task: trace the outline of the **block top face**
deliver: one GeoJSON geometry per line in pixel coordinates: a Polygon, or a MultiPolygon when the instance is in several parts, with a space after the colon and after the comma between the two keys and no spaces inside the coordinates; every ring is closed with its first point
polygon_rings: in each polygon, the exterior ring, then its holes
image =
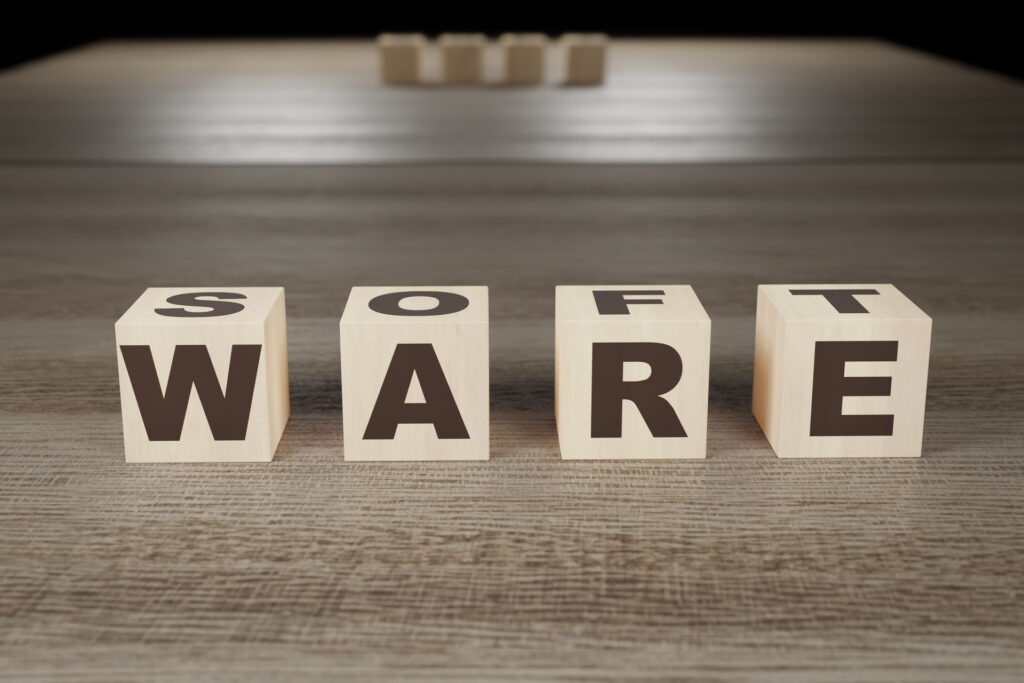
{"type": "Polygon", "coordinates": [[[417,324],[488,323],[488,288],[484,286],[404,286],[376,287],[357,286],[351,289],[342,317],[342,323],[407,324],[417,324]]]}
{"type": "Polygon", "coordinates": [[[425,45],[427,41],[424,35],[416,33],[410,34],[387,33],[378,35],[377,42],[379,46],[415,46],[417,47],[425,45]]]}
{"type": "Polygon", "coordinates": [[[162,287],[148,288],[132,305],[117,322],[117,326],[151,325],[198,326],[247,325],[262,325],[278,300],[284,295],[283,287],[250,287],[207,286],[203,287],[162,287]]]}
{"type": "Polygon", "coordinates": [[[542,47],[547,44],[547,35],[540,33],[507,33],[501,35],[500,41],[503,45],[512,46],[535,46],[542,47]]]}
{"type": "Polygon", "coordinates": [[[568,33],[562,35],[560,40],[567,45],[598,45],[602,46],[607,44],[608,40],[608,35],[601,33],[568,33]]]}
{"type": "Polygon", "coordinates": [[[874,320],[931,320],[928,316],[897,288],[890,284],[794,284],[790,285],[758,285],[759,292],[763,292],[786,319],[809,320],[853,320],[859,318],[874,320]]]}
{"type": "Polygon", "coordinates": [[[486,45],[487,39],[484,34],[474,33],[463,34],[461,33],[447,33],[439,36],[438,44],[443,47],[482,47],[486,45]]]}
{"type": "Polygon", "coordinates": [[[711,321],[690,285],[608,285],[576,286],[556,286],[556,317],[558,322],[580,322],[625,323],[668,321],[711,321]]]}

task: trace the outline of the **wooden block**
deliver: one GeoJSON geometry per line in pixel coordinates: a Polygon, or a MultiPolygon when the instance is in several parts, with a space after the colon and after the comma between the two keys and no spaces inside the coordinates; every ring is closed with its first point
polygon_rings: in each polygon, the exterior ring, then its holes
{"type": "Polygon", "coordinates": [[[555,409],[562,459],[697,459],[706,457],[706,442],[711,322],[690,285],[601,286],[556,286],[555,409]]]}
{"type": "Polygon", "coordinates": [[[603,34],[564,34],[561,39],[564,51],[565,73],[565,85],[598,85],[603,83],[605,74],[606,52],[608,37],[603,34]]]}
{"type": "Polygon", "coordinates": [[[438,43],[442,52],[443,78],[444,82],[450,84],[475,84],[482,82],[483,66],[483,56],[487,41],[485,36],[481,34],[441,34],[438,43]]]}
{"type": "Polygon", "coordinates": [[[505,65],[505,83],[512,85],[533,85],[543,83],[546,60],[547,37],[543,34],[505,34],[501,36],[500,42],[504,49],[505,65]]]}
{"type": "Polygon", "coordinates": [[[423,34],[381,34],[377,40],[382,82],[389,84],[402,84],[407,85],[420,83],[423,54],[427,41],[423,34]]]}
{"type": "Polygon", "coordinates": [[[344,439],[344,459],[354,461],[470,460],[487,460],[489,456],[489,352],[487,287],[478,286],[453,287],[353,287],[340,322],[344,439]]]}
{"type": "Polygon", "coordinates": [[[863,285],[762,285],[758,287],[753,395],[753,413],[779,458],[845,457],[919,457],[921,450],[932,319],[891,284],[863,285]]]}
{"type": "Polygon", "coordinates": [[[115,325],[126,462],[216,462],[271,461],[289,416],[285,297],[282,287],[193,287],[189,288],[148,288],[115,325]]]}

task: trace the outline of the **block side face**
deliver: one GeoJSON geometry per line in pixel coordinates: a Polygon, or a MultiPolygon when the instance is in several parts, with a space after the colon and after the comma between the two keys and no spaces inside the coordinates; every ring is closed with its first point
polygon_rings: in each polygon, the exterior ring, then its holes
{"type": "MultiPolygon", "coordinates": [[[[571,322],[562,321],[557,328],[557,376],[556,419],[562,458],[568,460],[591,459],[701,459],[706,457],[710,340],[710,321],[644,321],[630,325],[571,322]],[[621,436],[594,436],[592,421],[594,343],[636,342],[668,345],[677,352],[682,362],[682,375],[672,389],[662,394],[685,431],[686,436],[655,436],[636,404],[630,400],[621,401],[621,436]]],[[[623,382],[641,382],[651,375],[650,364],[629,362],[623,365],[623,382]]]]}
{"type": "Polygon", "coordinates": [[[290,415],[290,396],[287,343],[286,305],[284,292],[282,291],[266,323],[264,340],[266,352],[267,372],[267,388],[269,417],[267,425],[269,432],[268,437],[272,450],[276,450],[290,415]]]}
{"type": "Polygon", "coordinates": [[[171,326],[216,327],[228,325],[261,325],[265,322],[277,299],[284,292],[282,287],[246,287],[209,286],[205,287],[159,287],[149,288],[138,298],[118,321],[116,325],[158,325],[171,326]]]}
{"type": "Polygon", "coordinates": [[[778,453],[779,449],[779,426],[782,409],[781,388],[783,373],[783,352],[785,337],[784,323],[774,303],[759,286],[757,298],[755,329],[755,347],[752,410],[754,416],[773,449],[778,453]]]}
{"type": "MultiPolygon", "coordinates": [[[[185,325],[171,326],[118,324],[115,329],[115,335],[126,462],[230,462],[271,461],[276,443],[271,438],[271,412],[268,374],[269,362],[265,327],[252,325],[227,325],[218,327],[185,325]],[[166,396],[171,366],[177,345],[192,345],[204,347],[209,355],[222,395],[227,385],[233,345],[259,345],[260,351],[243,439],[215,439],[209,420],[194,385],[190,389],[180,432],[175,439],[150,439],[122,350],[123,345],[146,347],[151,356],[161,395],[166,396]]],[[[181,412],[169,410],[154,410],[153,416],[165,416],[181,412]]],[[[137,370],[140,382],[151,375],[137,370]]]]}
{"type": "Polygon", "coordinates": [[[930,346],[931,321],[927,320],[860,320],[834,321],[797,320],[789,322],[790,330],[785,348],[785,373],[782,400],[786,408],[780,427],[782,442],[779,457],[819,458],[919,457],[921,453],[930,346]],[[817,354],[827,352],[818,342],[863,342],[895,344],[895,360],[877,361],[853,360],[840,364],[841,378],[890,378],[887,393],[880,395],[861,395],[858,389],[838,391],[830,388],[835,382],[815,386],[814,379],[817,354]],[[891,433],[811,435],[814,391],[835,391],[842,395],[840,409],[821,412],[853,416],[892,416],[891,433]]]}
{"type": "MultiPolygon", "coordinates": [[[[344,438],[344,460],[351,461],[475,460],[486,460],[489,456],[489,335],[487,322],[465,322],[442,325],[413,323],[398,325],[392,324],[351,323],[343,318],[340,324],[344,438]],[[397,424],[392,438],[366,438],[367,430],[384,382],[399,345],[430,345],[469,438],[439,438],[433,424],[397,424]]],[[[423,403],[427,396],[416,373],[403,400],[407,403],[423,403]]]]}
{"type": "Polygon", "coordinates": [[[774,284],[761,286],[782,316],[788,320],[925,320],[930,318],[902,292],[890,284],[774,284]],[[850,306],[863,308],[863,312],[842,312],[823,294],[794,294],[793,292],[833,291],[831,290],[852,290],[859,293],[849,295],[852,299],[845,303],[850,306]]]}
{"type": "Polygon", "coordinates": [[[488,323],[489,317],[488,287],[484,286],[398,286],[376,287],[358,286],[351,288],[341,319],[344,324],[355,323],[410,325],[445,325],[478,322],[488,323]],[[395,307],[409,313],[425,313],[420,315],[403,315],[378,312],[382,310],[394,311],[395,307]],[[442,312],[453,308],[460,308],[452,312],[442,312]],[[439,314],[425,314],[436,310],[439,314]],[[413,293],[408,296],[399,296],[405,293],[413,293]]]}
{"type": "Polygon", "coordinates": [[[556,310],[561,320],[590,323],[631,325],[642,321],[710,321],[709,317],[691,286],[654,284],[650,285],[614,285],[556,286],[556,310]]]}

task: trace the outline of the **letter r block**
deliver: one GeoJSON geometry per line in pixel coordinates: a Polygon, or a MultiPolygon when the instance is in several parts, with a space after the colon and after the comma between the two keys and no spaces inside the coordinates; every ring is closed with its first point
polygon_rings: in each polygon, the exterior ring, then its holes
{"type": "Polygon", "coordinates": [[[851,457],[919,457],[921,453],[932,319],[890,283],[865,285],[762,285],[758,287],[752,412],[779,458],[851,457]]]}
{"type": "Polygon", "coordinates": [[[706,457],[706,444],[711,322],[691,287],[682,285],[642,285],[634,286],[556,286],[555,412],[562,459],[698,459],[706,457]]]}
{"type": "Polygon", "coordinates": [[[483,460],[489,458],[489,352],[487,288],[482,286],[456,287],[353,287],[340,322],[344,452],[345,461],[483,460]]]}
{"type": "Polygon", "coordinates": [[[271,461],[289,416],[289,402],[284,289],[277,287],[202,287],[194,288],[148,288],[116,323],[115,328],[126,462],[228,462],[271,461]]]}

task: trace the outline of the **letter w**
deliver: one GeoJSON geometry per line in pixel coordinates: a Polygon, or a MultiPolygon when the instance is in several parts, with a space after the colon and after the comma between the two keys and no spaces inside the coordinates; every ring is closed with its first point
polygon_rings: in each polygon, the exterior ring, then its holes
{"type": "Polygon", "coordinates": [[[122,345],[120,348],[147,434],[151,441],[176,441],[180,439],[191,391],[194,385],[215,441],[245,439],[262,346],[258,345],[233,345],[226,388],[222,391],[207,348],[203,345],[179,345],[175,347],[166,385],[166,393],[162,392],[150,347],[143,345],[122,345]]]}

